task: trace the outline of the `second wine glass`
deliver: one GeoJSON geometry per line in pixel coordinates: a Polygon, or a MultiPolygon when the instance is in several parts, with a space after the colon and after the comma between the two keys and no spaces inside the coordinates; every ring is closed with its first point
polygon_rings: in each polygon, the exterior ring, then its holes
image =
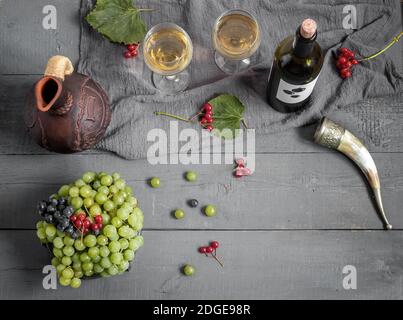
{"type": "Polygon", "coordinates": [[[171,94],[177,93],[185,90],[188,86],[190,75],[186,69],[192,60],[193,50],[192,42],[187,32],[177,25],[172,23],[161,23],[151,28],[146,35],[143,48],[144,60],[148,67],[153,71],[152,80],[155,87],[164,93],[171,94]]]}
{"type": "Polygon", "coordinates": [[[232,74],[246,70],[251,64],[251,56],[256,52],[260,45],[261,40],[260,29],[256,18],[248,12],[243,10],[230,10],[219,16],[215,23],[212,34],[212,39],[215,50],[215,61],[218,67],[224,72],[228,74],[232,74]]]}

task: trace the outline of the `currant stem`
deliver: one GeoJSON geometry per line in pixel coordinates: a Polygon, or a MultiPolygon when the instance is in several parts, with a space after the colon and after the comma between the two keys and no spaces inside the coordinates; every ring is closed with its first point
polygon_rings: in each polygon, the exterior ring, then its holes
{"type": "Polygon", "coordinates": [[[192,121],[200,115],[203,113],[199,112],[193,116],[188,120],[191,121],[192,121]]]}
{"type": "Polygon", "coordinates": [[[190,122],[190,120],[176,115],[171,114],[164,112],[157,112],[157,111],[153,113],[156,115],[161,115],[173,118],[179,120],[187,122],[190,122]]]}
{"type": "Polygon", "coordinates": [[[217,255],[211,254],[212,257],[219,263],[221,267],[224,267],[223,263],[215,256],[217,255]]]}
{"type": "Polygon", "coordinates": [[[372,55],[358,60],[359,61],[366,61],[372,59],[385,52],[386,51],[397,42],[398,42],[400,38],[403,34],[403,32],[399,32],[401,33],[393,39],[386,47],[372,55]]]}
{"type": "Polygon", "coordinates": [[[245,128],[248,129],[248,127],[245,120],[243,119],[241,119],[241,121],[245,128]]]}

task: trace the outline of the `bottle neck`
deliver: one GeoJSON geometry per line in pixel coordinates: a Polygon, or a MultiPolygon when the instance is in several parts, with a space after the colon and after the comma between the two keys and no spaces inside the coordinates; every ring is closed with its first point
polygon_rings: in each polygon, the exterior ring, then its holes
{"type": "Polygon", "coordinates": [[[311,56],[314,46],[317,35],[316,31],[315,33],[312,37],[308,39],[303,37],[300,32],[300,28],[297,29],[293,45],[293,52],[294,56],[301,58],[306,58],[310,56],[311,56]]]}

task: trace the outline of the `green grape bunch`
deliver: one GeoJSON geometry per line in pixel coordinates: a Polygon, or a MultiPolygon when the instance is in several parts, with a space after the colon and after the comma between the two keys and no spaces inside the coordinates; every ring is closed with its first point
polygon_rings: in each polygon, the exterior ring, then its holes
{"type": "Polygon", "coordinates": [[[46,203],[52,206],[52,200],[56,205],[54,209],[45,207],[43,200],[38,207],[42,219],[36,223],[36,233],[41,243],[47,246],[52,254],[51,264],[56,268],[60,285],[75,288],[80,288],[82,279],[97,276],[107,277],[121,274],[128,270],[137,250],[145,243],[141,232],[144,221],[144,214],[138,206],[137,200],[133,195],[133,190],[118,173],[109,174],[105,172],[86,172],[82,177],[71,184],[62,186],[46,203]],[[69,225],[65,230],[59,223],[56,227],[54,221],[67,218],[60,211],[58,199],[66,202],[69,225]],[[55,213],[58,219],[54,218],[55,213]]]}

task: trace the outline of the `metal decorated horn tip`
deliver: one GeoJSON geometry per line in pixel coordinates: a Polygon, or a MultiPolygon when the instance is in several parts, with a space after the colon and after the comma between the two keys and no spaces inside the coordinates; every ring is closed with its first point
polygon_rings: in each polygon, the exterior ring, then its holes
{"type": "Polygon", "coordinates": [[[345,129],[338,124],[325,117],[320,120],[319,126],[318,126],[314,135],[314,139],[315,143],[319,144],[326,147],[333,149],[337,149],[340,144],[345,131],[345,129]]]}

